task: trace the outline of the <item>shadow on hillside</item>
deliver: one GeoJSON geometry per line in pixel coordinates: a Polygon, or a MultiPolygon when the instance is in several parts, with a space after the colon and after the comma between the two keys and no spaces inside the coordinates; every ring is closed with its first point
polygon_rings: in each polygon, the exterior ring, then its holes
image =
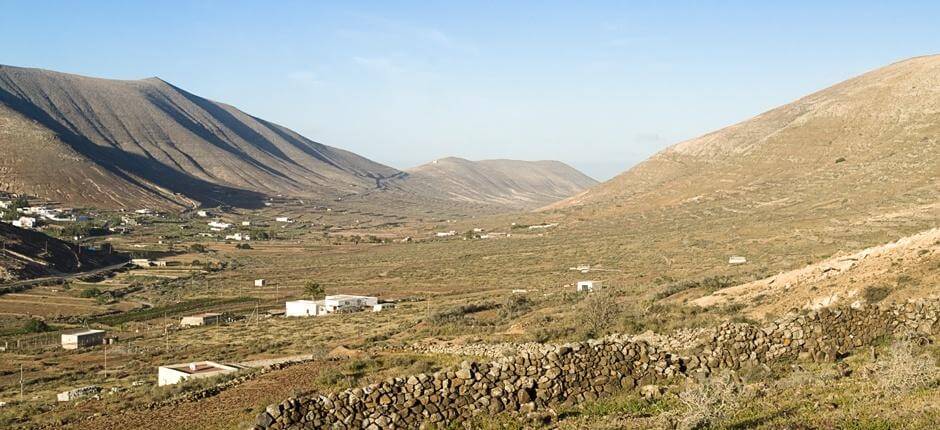
{"type": "Polygon", "coordinates": [[[253,191],[219,185],[197,178],[169,167],[154,159],[131,153],[112,147],[97,145],[89,139],[74,132],[37,106],[0,88],[0,101],[27,117],[33,119],[56,133],[60,139],[77,152],[116,176],[134,185],[149,191],[154,195],[174,205],[179,204],[126,172],[130,172],[160,187],[188,197],[210,206],[221,204],[250,209],[263,207],[264,194],[253,191]]]}

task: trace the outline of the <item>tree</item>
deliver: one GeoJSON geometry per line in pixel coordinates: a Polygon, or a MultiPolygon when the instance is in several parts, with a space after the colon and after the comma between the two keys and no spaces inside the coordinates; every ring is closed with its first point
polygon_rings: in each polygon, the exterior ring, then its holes
{"type": "Polygon", "coordinates": [[[198,243],[194,243],[189,246],[190,251],[196,253],[202,253],[206,251],[206,249],[204,245],[198,243]]]}
{"type": "Polygon", "coordinates": [[[608,326],[616,315],[618,309],[613,297],[608,293],[601,291],[596,291],[589,294],[583,301],[584,309],[582,313],[582,317],[589,331],[589,336],[594,337],[599,336],[608,326]]]}
{"type": "Polygon", "coordinates": [[[309,296],[314,299],[319,299],[325,296],[325,291],[323,287],[319,283],[312,281],[307,281],[304,287],[304,291],[305,295],[309,296]]]}
{"type": "Polygon", "coordinates": [[[24,331],[31,333],[38,333],[50,331],[51,329],[45,321],[37,319],[31,319],[24,325],[24,331]]]}

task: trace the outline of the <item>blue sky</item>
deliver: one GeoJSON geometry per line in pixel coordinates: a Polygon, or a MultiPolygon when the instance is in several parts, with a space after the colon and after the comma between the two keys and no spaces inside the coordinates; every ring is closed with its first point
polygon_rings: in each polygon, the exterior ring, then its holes
{"type": "Polygon", "coordinates": [[[909,57],[940,52],[940,6],[934,2],[798,2],[669,2],[392,2],[240,2],[236,1],[144,2],[3,1],[4,14],[0,15],[0,63],[112,78],[133,79],[157,76],[196,94],[237,106],[248,113],[288,126],[317,141],[346,149],[402,169],[451,154],[467,158],[559,159],[599,179],[607,179],[665,146],[729,125],[865,71],[909,57]]]}

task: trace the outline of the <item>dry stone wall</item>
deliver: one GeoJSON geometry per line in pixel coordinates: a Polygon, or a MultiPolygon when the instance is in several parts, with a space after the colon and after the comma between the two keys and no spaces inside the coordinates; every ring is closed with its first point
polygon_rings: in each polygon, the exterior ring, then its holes
{"type": "Polygon", "coordinates": [[[728,323],[717,328],[705,341],[684,356],[664,351],[643,341],[629,340],[617,336],[580,343],[520,348],[517,355],[486,363],[464,361],[458,369],[391,379],[380,383],[322,396],[293,399],[269,407],[258,416],[254,429],[358,429],[417,428],[463,421],[479,414],[526,413],[549,407],[570,405],[610,395],[619,391],[678,378],[705,377],[720,369],[736,370],[751,364],[760,364],[788,357],[821,360],[834,360],[885,335],[915,333],[930,335],[936,331],[940,304],[939,300],[922,300],[899,305],[884,310],[874,307],[859,309],[825,309],[806,315],[791,316],[762,326],[728,323]]]}

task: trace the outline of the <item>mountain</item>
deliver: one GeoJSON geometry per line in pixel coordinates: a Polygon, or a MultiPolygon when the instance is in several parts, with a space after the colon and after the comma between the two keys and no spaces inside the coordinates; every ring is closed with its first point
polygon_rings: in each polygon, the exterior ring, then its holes
{"type": "Polygon", "coordinates": [[[730,205],[725,209],[749,213],[810,212],[838,206],[875,215],[921,203],[936,202],[940,192],[940,55],[910,59],[873,71],[823,90],[740,123],[665,149],[639,165],[583,194],[556,204],[552,208],[583,207],[609,214],[635,213],[649,209],[695,205],[719,201],[730,205]]]}
{"type": "Polygon", "coordinates": [[[265,195],[279,194],[327,198],[367,192],[402,173],[349,152],[314,142],[284,127],[253,117],[231,106],[196,96],[157,78],[131,81],[100,79],[36,69],[0,66],[0,167],[0,187],[6,190],[31,194],[71,204],[102,207],[143,207],[181,208],[201,204],[213,205],[222,203],[250,207],[260,206],[265,195]]]}
{"type": "Polygon", "coordinates": [[[14,280],[87,271],[128,261],[128,256],[106,250],[80,249],[76,246],[36,231],[22,229],[7,223],[0,223],[0,284],[1,285],[14,280]]]}
{"type": "Polygon", "coordinates": [[[485,160],[474,161],[453,157],[447,157],[407,170],[409,185],[413,187],[424,187],[429,194],[456,201],[477,204],[500,206],[511,209],[522,210],[534,209],[567,198],[597,184],[595,180],[566,164],[556,161],[485,160]]]}

